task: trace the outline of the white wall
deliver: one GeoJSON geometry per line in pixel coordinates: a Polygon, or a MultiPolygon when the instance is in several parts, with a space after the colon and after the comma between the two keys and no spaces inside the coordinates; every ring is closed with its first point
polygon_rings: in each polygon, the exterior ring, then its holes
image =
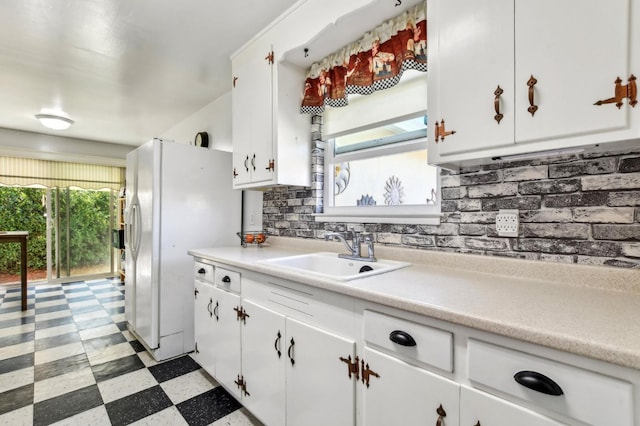
{"type": "Polygon", "coordinates": [[[230,152],[232,151],[231,114],[231,92],[229,91],[184,120],[162,133],[161,138],[187,144],[193,144],[195,135],[199,132],[207,132],[209,136],[209,147],[220,150],[230,152]]]}
{"type": "MultiPolygon", "coordinates": [[[[193,144],[196,133],[206,131],[209,136],[209,148],[232,152],[231,109],[231,92],[229,91],[184,120],[162,133],[158,137],[186,144],[193,144]]],[[[244,222],[245,230],[262,230],[262,209],[263,199],[262,192],[246,190],[244,199],[245,203],[244,216],[244,222]]]]}

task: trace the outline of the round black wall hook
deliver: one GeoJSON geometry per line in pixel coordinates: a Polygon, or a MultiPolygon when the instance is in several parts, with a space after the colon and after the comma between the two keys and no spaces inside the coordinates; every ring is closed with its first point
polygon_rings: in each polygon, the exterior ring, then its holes
{"type": "Polygon", "coordinates": [[[396,0],[395,7],[397,7],[401,5],[402,4],[402,0],[396,0]]]}
{"type": "Polygon", "coordinates": [[[309,55],[309,50],[308,48],[304,48],[304,57],[308,57],[309,55]]]}

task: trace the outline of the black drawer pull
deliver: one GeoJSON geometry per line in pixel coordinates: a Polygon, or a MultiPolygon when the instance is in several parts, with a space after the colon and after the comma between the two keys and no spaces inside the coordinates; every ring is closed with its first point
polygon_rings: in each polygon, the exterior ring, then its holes
{"type": "Polygon", "coordinates": [[[207,271],[203,268],[201,268],[198,270],[198,274],[205,274],[206,272],[207,271]]]}
{"type": "Polygon", "coordinates": [[[394,343],[404,346],[416,346],[417,344],[411,335],[403,331],[395,330],[390,333],[389,338],[394,343]]]}
{"type": "Polygon", "coordinates": [[[220,280],[224,283],[230,283],[231,281],[230,277],[229,276],[225,276],[220,280]]]}
{"type": "Polygon", "coordinates": [[[556,396],[564,395],[560,386],[554,381],[548,377],[540,373],[533,371],[519,371],[514,375],[514,379],[521,385],[535,391],[549,395],[556,396]]]}

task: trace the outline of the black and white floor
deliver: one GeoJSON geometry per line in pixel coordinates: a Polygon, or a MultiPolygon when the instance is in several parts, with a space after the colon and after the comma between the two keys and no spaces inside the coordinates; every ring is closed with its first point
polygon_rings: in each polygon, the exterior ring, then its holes
{"type": "Polygon", "coordinates": [[[40,284],[29,288],[28,311],[20,311],[20,288],[0,288],[0,425],[139,425],[260,425],[258,421],[249,414],[188,355],[160,363],[155,362],[133,335],[126,330],[124,314],[124,289],[119,280],[104,279],[63,284],[40,284]]]}

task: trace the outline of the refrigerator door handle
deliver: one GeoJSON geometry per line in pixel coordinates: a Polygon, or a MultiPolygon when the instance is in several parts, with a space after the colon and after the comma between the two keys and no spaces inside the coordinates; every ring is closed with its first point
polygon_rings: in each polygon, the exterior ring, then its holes
{"type": "Polygon", "coordinates": [[[141,231],[140,226],[141,218],[139,206],[136,200],[131,207],[131,223],[129,233],[130,231],[130,240],[132,259],[137,260],[139,249],[139,244],[141,236],[141,231]]]}
{"type": "Polygon", "coordinates": [[[133,248],[132,232],[133,224],[133,206],[129,206],[125,220],[125,236],[124,234],[126,248],[127,247],[132,250],[133,248]]]}
{"type": "Polygon", "coordinates": [[[142,220],[139,203],[136,206],[136,225],[135,230],[136,234],[135,239],[135,259],[137,259],[140,247],[141,235],[142,232],[141,225],[142,220]]]}

